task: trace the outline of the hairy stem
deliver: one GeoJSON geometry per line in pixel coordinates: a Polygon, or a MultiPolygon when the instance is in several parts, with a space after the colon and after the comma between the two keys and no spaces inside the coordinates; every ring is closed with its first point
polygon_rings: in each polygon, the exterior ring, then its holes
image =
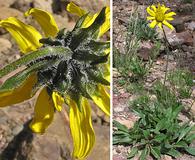
{"type": "Polygon", "coordinates": [[[163,29],[163,33],[165,41],[165,46],[167,53],[166,61],[165,72],[164,85],[164,87],[167,79],[168,66],[169,62],[169,55],[170,53],[169,46],[171,46],[169,42],[168,41],[164,28],[163,29]]]}

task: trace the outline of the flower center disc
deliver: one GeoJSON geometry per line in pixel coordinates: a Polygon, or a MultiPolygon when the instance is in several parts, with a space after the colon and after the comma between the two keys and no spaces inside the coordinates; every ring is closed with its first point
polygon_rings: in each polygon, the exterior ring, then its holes
{"type": "Polygon", "coordinates": [[[156,12],[156,16],[155,16],[157,21],[160,22],[162,22],[164,19],[164,15],[161,10],[160,10],[156,12]]]}

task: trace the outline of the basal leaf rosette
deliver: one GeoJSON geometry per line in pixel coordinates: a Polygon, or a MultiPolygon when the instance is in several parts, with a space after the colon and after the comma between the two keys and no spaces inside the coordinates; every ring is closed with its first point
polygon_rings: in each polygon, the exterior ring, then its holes
{"type": "Polygon", "coordinates": [[[0,26],[6,29],[13,37],[21,50],[25,55],[16,61],[6,66],[0,70],[0,78],[21,67],[24,68],[9,78],[0,86],[0,107],[8,106],[22,102],[31,98],[38,92],[40,93],[36,101],[33,120],[30,124],[31,131],[43,134],[52,121],[56,111],[61,111],[64,103],[69,107],[70,126],[74,147],[72,154],[74,158],[83,159],[89,154],[95,143],[95,135],[91,118],[91,107],[89,101],[93,101],[98,107],[108,115],[110,114],[110,95],[106,88],[110,86],[109,60],[110,42],[100,41],[100,37],[110,29],[110,11],[108,7],[103,8],[101,11],[93,15],[80,8],[73,3],[68,3],[67,10],[72,13],[76,14],[80,17],[72,31],[67,31],[64,29],[59,30],[53,17],[50,13],[36,8],[29,9],[24,16],[32,16],[42,28],[44,35],[41,35],[34,27],[24,23],[16,18],[12,17],[0,21],[0,26]]]}

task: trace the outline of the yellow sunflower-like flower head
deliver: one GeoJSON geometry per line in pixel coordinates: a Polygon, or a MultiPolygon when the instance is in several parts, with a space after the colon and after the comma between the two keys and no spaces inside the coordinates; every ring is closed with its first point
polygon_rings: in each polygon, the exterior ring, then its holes
{"type": "Polygon", "coordinates": [[[67,31],[64,29],[59,30],[54,18],[50,13],[36,8],[32,8],[25,13],[25,16],[32,16],[38,22],[44,33],[42,36],[34,27],[24,23],[16,18],[12,17],[0,21],[0,26],[4,28],[11,34],[18,44],[20,49],[25,55],[19,59],[0,70],[0,78],[21,67],[21,71],[8,78],[0,87],[0,107],[3,107],[15,104],[20,103],[33,97],[36,92],[40,91],[35,106],[34,116],[29,126],[33,132],[43,134],[50,124],[52,123],[55,111],[61,111],[63,107],[63,103],[67,104],[69,111],[70,127],[73,140],[74,149],[72,154],[74,158],[83,159],[89,154],[93,147],[95,142],[95,135],[91,118],[91,107],[89,101],[93,101],[105,114],[110,115],[110,96],[106,89],[110,84],[109,62],[110,42],[100,41],[100,37],[110,29],[110,12],[109,7],[105,7],[99,12],[93,15],[75,5],[74,3],[70,3],[67,7],[68,11],[77,15],[80,17],[72,31],[67,31]]]}
{"type": "Polygon", "coordinates": [[[148,7],[147,6],[147,11],[150,16],[147,17],[147,20],[152,20],[152,21],[149,26],[152,28],[154,28],[157,24],[162,30],[162,25],[164,25],[171,29],[172,30],[175,28],[167,21],[171,21],[175,18],[172,17],[177,14],[174,12],[170,12],[166,13],[171,9],[169,8],[164,5],[158,4],[157,6],[153,5],[152,5],[148,7]]]}

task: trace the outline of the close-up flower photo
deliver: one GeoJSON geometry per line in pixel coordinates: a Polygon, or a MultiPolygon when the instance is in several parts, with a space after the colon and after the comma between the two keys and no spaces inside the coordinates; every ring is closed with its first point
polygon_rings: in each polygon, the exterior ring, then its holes
{"type": "Polygon", "coordinates": [[[1,34],[0,42],[2,47],[0,51],[1,56],[0,83],[0,160],[23,160],[34,159],[38,160],[77,159],[86,159],[90,160],[99,159],[109,159],[109,149],[110,145],[109,141],[110,91],[110,42],[109,38],[110,20],[110,12],[109,1],[92,2],[86,1],[73,2],[65,1],[44,1],[37,1],[27,2],[21,1],[9,2],[0,2],[5,13],[0,20],[1,34]],[[94,155],[101,155],[100,157],[94,158],[94,155]]]}
{"type": "Polygon", "coordinates": [[[6,0],[0,0],[0,160],[131,160],[195,160],[195,0],[6,0]]]}

